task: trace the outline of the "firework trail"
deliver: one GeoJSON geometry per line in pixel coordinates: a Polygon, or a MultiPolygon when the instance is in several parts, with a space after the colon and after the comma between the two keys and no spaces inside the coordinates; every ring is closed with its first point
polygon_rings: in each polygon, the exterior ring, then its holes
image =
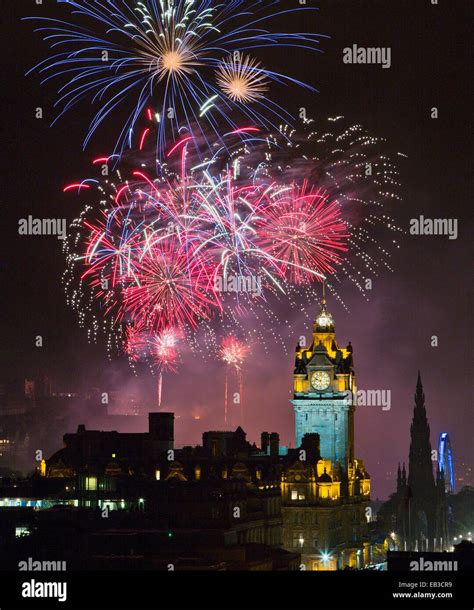
{"type": "MultiPolygon", "coordinates": [[[[176,139],[183,127],[206,138],[211,130],[210,143],[227,131],[236,129],[238,120],[247,120],[271,129],[282,120],[291,120],[288,112],[269,98],[269,85],[297,86],[316,91],[313,87],[281,72],[265,68],[254,54],[265,48],[284,49],[297,48],[320,53],[319,44],[327,36],[311,33],[272,32],[269,27],[274,19],[303,11],[313,16],[317,8],[301,7],[282,9],[279,0],[107,0],[65,0],[71,14],[71,20],[36,17],[27,18],[37,23],[37,30],[51,47],[52,55],[32,69],[42,76],[42,83],[52,80],[61,82],[55,106],[60,110],[56,120],[83,101],[91,101],[98,109],[92,120],[84,145],[88,143],[98,127],[122,109],[127,109],[128,116],[119,133],[115,153],[119,154],[138,137],[140,114],[151,104],[160,108],[153,116],[157,129],[157,151],[162,155],[169,141],[176,139]]],[[[140,147],[145,143],[142,132],[140,147]]]]}
{"type": "Polygon", "coordinates": [[[178,329],[168,328],[159,333],[152,333],[140,326],[127,326],[125,330],[124,347],[124,351],[127,355],[133,369],[138,362],[146,362],[157,376],[157,398],[158,408],[161,408],[162,401],[163,381],[163,376],[165,372],[177,373],[180,357],[179,344],[183,337],[182,333],[178,329]]]}
{"type": "Polygon", "coordinates": [[[166,371],[176,372],[179,359],[178,342],[181,337],[180,332],[173,329],[169,328],[154,336],[150,339],[151,347],[151,352],[158,369],[158,382],[157,386],[158,408],[161,408],[162,401],[163,379],[163,373],[166,371]]]}
{"type": "Polygon", "coordinates": [[[245,361],[250,352],[250,347],[233,336],[229,336],[222,339],[221,346],[219,353],[220,359],[226,364],[225,373],[224,404],[224,421],[227,425],[228,415],[228,375],[229,369],[233,369],[236,373],[239,385],[239,399],[241,411],[241,421],[243,418],[243,376],[242,369],[245,361]]]}

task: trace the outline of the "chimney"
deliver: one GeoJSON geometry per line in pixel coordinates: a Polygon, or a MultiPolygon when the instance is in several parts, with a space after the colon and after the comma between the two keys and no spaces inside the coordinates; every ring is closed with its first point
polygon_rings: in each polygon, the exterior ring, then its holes
{"type": "Polygon", "coordinates": [[[267,432],[262,432],[261,435],[261,449],[263,453],[268,454],[269,440],[269,433],[267,432]]]}
{"type": "Polygon", "coordinates": [[[159,412],[161,413],[149,413],[149,434],[153,449],[154,454],[160,454],[173,449],[174,445],[174,413],[159,412]]]}
{"type": "Polygon", "coordinates": [[[274,432],[273,431],[270,435],[270,456],[274,457],[278,457],[279,455],[279,434],[274,432]]]}

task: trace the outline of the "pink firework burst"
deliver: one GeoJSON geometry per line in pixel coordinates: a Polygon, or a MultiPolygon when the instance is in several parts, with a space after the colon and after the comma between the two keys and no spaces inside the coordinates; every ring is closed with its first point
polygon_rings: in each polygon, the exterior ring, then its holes
{"type": "Polygon", "coordinates": [[[347,228],[342,218],[340,206],[337,201],[331,201],[325,190],[312,188],[305,180],[301,187],[295,184],[275,190],[269,197],[271,202],[266,206],[258,221],[257,241],[260,248],[268,254],[293,284],[307,284],[323,280],[325,275],[333,273],[342,260],[341,253],[347,251],[346,241],[349,236],[347,228]]]}
{"type": "Polygon", "coordinates": [[[219,355],[222,361],[223,361],[228,365],[234,368],[237,372],[241,371],[243,365],[250,352],[250,347],[233,336],[229,336],[222,339],[220,351],[219,355]]]}
{"type": "Polygon", "coordinates": [[[147,349],[147,342],[146,335],[143,330],[133,326],[126,326],[124,348],[131,362],[139,362],[146,355],[147,349]]]}
{"type": "Polygon", "coordinates": [[[176,235],[159,236],[154,242],[144,244],[142,254],[137,264],[136,282],[124,290],[124,311],[139,325],[145,326],[153,332],[159,333],[168,328],[177,328],[182,329],[186,327],[196,328],[200,321],[210,319],[213,311],[219,304],[217,295],[212,290],[211,272],[203,257],[194,253],[187,242],[181,243],[176,235]]]}
{"type": "Polygon", "coordinates": [[[222,361],[226,363],[224,394],[224,421],[227,425],[229,406],[229,380],[228,369],[233,368],[237,376],[239,387],[239,397],[241,420],[243,419],[243,381],[242,368],[245,361],[250,352],[250,347],[233,336],[229,336],[222,339],[219,355],[222,361]]]}
{"type": "Polygon", "coordinates": [[[179,353],[178,344],[182,336],[181,331],[176,329],[168,328],[152,336],[149,341],[151,354],[156,365],[160,370],[165,370],[173,372],[177,372],[177,365],[179,362],[179,353]]]}

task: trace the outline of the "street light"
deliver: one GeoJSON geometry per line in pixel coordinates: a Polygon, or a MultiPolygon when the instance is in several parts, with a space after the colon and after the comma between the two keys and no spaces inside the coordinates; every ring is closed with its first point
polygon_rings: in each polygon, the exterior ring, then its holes
{"type": "Polygon", "coordinates": [[[330,554],[326,552],[322,552],[324,553],[321,553],[321,557],[323,561],[324,564],[326,564],[328,563],[330,558],[330,554]]]}

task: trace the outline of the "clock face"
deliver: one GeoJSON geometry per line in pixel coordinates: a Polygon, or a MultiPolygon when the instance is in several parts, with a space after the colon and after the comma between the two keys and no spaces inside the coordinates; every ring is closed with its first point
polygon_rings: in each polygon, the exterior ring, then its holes
{"type": "Polygon", "coordinates": [[[328,373],[324,371],[317,371],[312,373],[311,378],[311,385],[317,390],[323,390],[327,388],[330,384],[330,377],[328,373]]]}

